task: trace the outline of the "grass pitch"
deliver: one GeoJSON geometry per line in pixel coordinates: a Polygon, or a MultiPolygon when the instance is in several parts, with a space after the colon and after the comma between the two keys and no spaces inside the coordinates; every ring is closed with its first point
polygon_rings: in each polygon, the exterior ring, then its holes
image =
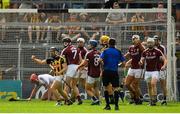
{"type": "Polygon", "coordinates": [[[114,107],[112,104],[111,107],[112,109],[110,111],[104,110],[103,109],[105,105],[104,100],[100,106],[92,106],[90,105],[91,101],[86,99],[82,105],[77,105],[75,102],[74,104],[69,106],[65,105],[61,106],[55,106],[56,101],[43,101],[39,100],[25,101],[16,101],[12,102],[5,100],[0,100],[0,113],[9,113],[13,112],[14,113],[40,113],[38,112],[45,113],[111,113],[115,112],[122,113],[120,112],[127,113],[168,113],[180,113],[180,102],[168,102],[168,105],[166,106],[161,106],[160,103],[157,103],[157,106],[146,106],[149,104],[146,102],[144,102],[143,105],[131,105],[126,102],[124,103],[120,102],[119,105],[119,111],[114,111],[114,107]]]}

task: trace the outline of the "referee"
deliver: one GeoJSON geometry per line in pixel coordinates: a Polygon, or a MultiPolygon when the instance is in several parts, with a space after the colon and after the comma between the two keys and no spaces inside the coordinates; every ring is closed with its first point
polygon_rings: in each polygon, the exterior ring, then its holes
{"type": "Polygon", "coordinates": [[[118,101],[119,97],[118,93],[119,83],[118,66],[119,63],[122,62],[123,67],[125,63],[125,59],[121,53],[121,51],[115,48],[116,40],[113,38],[112,37],[109,41],[109,47],[101,53],[100,60],[101,61],[103,62],[103,70],[102,77],[103,85],[105,88],[104,94],[105,96],[106,105],[104,109],[107,110],[111,110],[109,99],[108,91],[107,88],[109,84],[113,84],[112,85],[114,92],[115,108],[115,110],[119,110],[118,101]]]}

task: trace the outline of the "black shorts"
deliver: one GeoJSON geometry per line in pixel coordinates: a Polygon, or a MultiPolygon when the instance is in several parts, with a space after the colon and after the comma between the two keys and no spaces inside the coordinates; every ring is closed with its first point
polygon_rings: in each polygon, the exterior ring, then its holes
{"type": "Polygon", "coordinates": [[[112,86],[113,87],[119,87],[119,80],[118,71],[116,71],[104,70],[102,76],[103,86],[108,86],[111,82],[112,86]]]}

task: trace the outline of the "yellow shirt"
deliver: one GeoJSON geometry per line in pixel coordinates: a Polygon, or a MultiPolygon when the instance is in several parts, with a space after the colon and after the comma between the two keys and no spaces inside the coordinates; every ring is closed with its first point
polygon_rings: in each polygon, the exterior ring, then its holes
{"type": "Polygon", "coordinates": [[[0,4],[0,8],[4,9],[8,9],[10,5],[10,0],[2,0],[2,3],[0,4]]]}

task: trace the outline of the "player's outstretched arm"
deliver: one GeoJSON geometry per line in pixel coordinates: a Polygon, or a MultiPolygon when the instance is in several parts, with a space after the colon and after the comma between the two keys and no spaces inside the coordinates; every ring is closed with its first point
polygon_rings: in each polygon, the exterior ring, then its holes
{"type": "Polygon", "coordinates": [[[31,58],[35,63],[40,64],[47,64],[46,60],[42,60],[35,57],[37,56],[33,55],[32,56],[31,58]]]}
{"type": "Polygon", "coordinates": [[[26,100],[29,100],[30,101],[36,92],[37,91],[36,86],[35,86],[32,91],[29,98],[26,100]]]}

